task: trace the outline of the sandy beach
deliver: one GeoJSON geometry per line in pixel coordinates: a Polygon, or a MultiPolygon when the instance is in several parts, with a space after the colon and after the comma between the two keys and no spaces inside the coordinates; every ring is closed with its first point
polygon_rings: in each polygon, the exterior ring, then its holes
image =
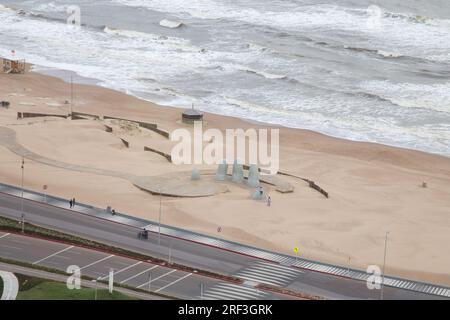
{"type": "MultiPolygon", "coordinates": [[[[355,142],[331,137],[310,131],[280,127],[280,171],[315,181],[331,195],[328,199],[313,190],[301,179],[285,176],[280,177],[294,187],[294,192],[283,194],[276,191],[273,186],[263,185],[272,197],[272,205],[252,200],[250,194],[252,190],[244,186],[228,184],[229,192],[202,198],[162,197],[164,223],[267,249],[293,254],[292,248],[298,246],[303,257],[341,265],[354,267],[365,269],[372,264],[382,266],[383,260],[385,231],[390,231],[386,267],[387,274],[450,285],[450,255],[447,246],[450,242],[450,158],[416,151],[363,142],[355,142]]],[[[141,175],[150,176],[192,170],[192,166],[175,166],[159,155],[144,151],[143,146],[150,144],[167,150],[171,144],[153,132],[137,128],[127,128],[114,121],[109,122],[115,129],[113,133],[106,133],[103,121],[96,120],[74,120],[52,117],[17,119],[17,112],[44,112],[68,115],[70,108],[70,84],[55,78],[31,72],[23,75],[0,74],[0,99],[12,103],[8,109],[0,108],[0,126],[15,130],[17,143],[38,155],[65,163],[117,172],[123,175],[141,175]],[[119,139],[126,136],[131,148],[125,148],[119,139]]],[[[154,220],[158,219],[159,197],[138,189],[125,178],[67,170],[27,159],[25,187],[39,192],[46,183],[49,193],[102,207],[111,206],[122,212],[154,220]]],[[[112,116],[155,123],[169,132],[177,128],[190,126],[180,123],[182,109],[161,106],[115,91],[97,86],[75,84],[73,111],[112,116]]],[[[20,186],[20,167],[21,157],[2,144],[0,148],[0,168],[1,182],[20,186]]],[[[208,113],[205,116],[205,128],[216,128],[223,131],[228,128],[264,128],[268,126],[208,113]]],[[[215,170],[215,165],[201,168],[215,170]]]]}

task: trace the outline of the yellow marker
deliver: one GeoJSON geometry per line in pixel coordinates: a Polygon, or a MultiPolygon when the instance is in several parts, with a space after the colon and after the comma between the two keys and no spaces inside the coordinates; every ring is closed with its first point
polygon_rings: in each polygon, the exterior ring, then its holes
{"type": "Polygon", "coordinates": [[[294,249],[293,249],[295,253],[298,253],[299,252],[299,248],[298,247],[294,247],[294,249]]]}

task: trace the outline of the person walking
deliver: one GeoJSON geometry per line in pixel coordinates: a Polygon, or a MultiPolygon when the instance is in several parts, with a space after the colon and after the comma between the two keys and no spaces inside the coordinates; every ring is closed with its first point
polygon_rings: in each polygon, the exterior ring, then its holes
{"type": "Polygon", "coordinates": [[[71,199],[70,198],[69,205],[70,203],[70,208],[72,208],[73,204],[73,200],[71,199]]]}
{"type": "Polygon", "coordinates": [[[75,198],[73,198],[72,201],[72,207],[74,208],[76,203],[75,198]]]}
{"type": "Polygon", "coordinates": [[[270,207],[271,205],[271,198],[272,197],[268,196],[267,201],[267,206],[270,207]]]}

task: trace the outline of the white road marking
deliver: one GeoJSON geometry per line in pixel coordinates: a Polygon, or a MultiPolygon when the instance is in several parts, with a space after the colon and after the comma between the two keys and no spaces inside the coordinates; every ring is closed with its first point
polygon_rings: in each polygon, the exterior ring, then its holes
{"type": "MultiPolygon", "coordinates": [[[[115,276],[120,273],[129,269],[142,263],[142,261],[140,261],[132,265],[129,265],[126,267],[117,271],[118,272],[114,272],[114,276],[115,276]]],[[[101,277],[100,280],[104,279],[109,277],[109,275],[107,276],[101,277]]]]}
{"type": "Polygon", "coordinates": [[[255,298],[264,296],[265,295],[260,292],[262,291],[252,288],[248,288],[246,287],[233,285],[229,284],[225,285],[221,284],[219,284],[213,288],[215,289],[213,290],[220,290],[225,289],[230,292],[233,292],[239,295],[245,293],[246,295],[255,296],[255,298]]]}
{"type": "Polygon", "coordinates": [[[303,273],[301,270],[297,270],[292,268],[280,265],[270,263],[260,262],[259,261],[259,266],[262,267],[269,269],[275,270],[279,272],[283,272],[283,271],[297,276],[298,274],[303,273]]]}
{"type": "Polygon", "coordinates": [[[136,287],[136,288],[140,288],[153,282],[168,275],[177,271],[179,270],[173,270],[171,271],[170,271],[156,278],[151,280],[152,281],[147,281],[147,282],[136,287]]]}
{"type": "Polygon", "coordinates": [[[259,283],[263,283],[277,286],[281,286],[283,283],[284,282],[265,278],[267,277],[262,277],[261,274],[256,273],[256,274],[250,271],[241,271],[240,273],[235,276],[239,277],[243,279],[254,281],[259,283]]]}
{"type": "Polygon", "coordinates": [[[0,235],[0,239],[5,237],[11,234],[9,233],[7,233],[5,234],[1,236],[0,235]]]}
{"type": "Polygon", "coordinates": [[[284,274],[283,272],[272,270],[270,270],[256,266],[252,268],[254,271],[265,275],[270,278],[275,278],[277,277],[287,279],[291,279],[293,275],[289,274],[284,274]]]}
{"type": "Polygon", "coordinates": [[[59,251],[44,258],[36,261],[31,264],[34,264],[32,265],[37,264],[44,261],[45,260],[57,255],[58,254],[66,251],[74,247],[75,246],[69,246],[64,249],[59,251]]]}
{"type": "Polygon", "coordinates": [[[0,247],[10,248],[11,249],[18,250],[22,250],[22,248],[8,245],[2,244],[0,244],[0,247]]]}
{"type": "Polygon", "coordinates": [[[243,269],[238,272],[236,276],[244,279],[254,281],[260,283],[264,283],[282,287],[286,286],[290,283],[294,282],[296,278],[304,272],[276,264],[274,264],[260,261],[243,269]]]}
{"type": "Polygon", "coordinates": [[[152,267],[130,277],[120,282],[121,284],[126,282],[140,275],[150,271],[160,266],[156,265],[152,267]]]}
{"type": "Polygon", "coordinates": [[[19,244],[28,246],[29,244],[29,240],[27,239],[21,240],[23,239],[21,239],[14,238],[9,240],[12,242],[14,242],[19,244]]]}
{"type": "Polygon", "coordinates": [[[243,286],[236,285],[227,283],[220,283],[208,289],[204,294],[203,297],[209,300],[213,299],[232,300],[248,300],[263,299],[268,296],[268,294],[254,288],[250,288],[243,286]]]}
{"type": "Polygon", "coordinates": [[[178,282],[183,280],[188,277],[192,275],[192,273],[190,273],[184,276],[185,277],[180,278],[165,286],[155,291],[156,292],[157,292],[161,291],[178,282]]]}
{"type": "Polygon", "coordinates": [[[114,257],[114,255],[109,255],[111,256],[108,256],[99,260],[96,261],[92,263],[82,267],[82,268],[79,269],[81,270],[87,268],[98,263],[106,260],[110,258],[114,257]]]}

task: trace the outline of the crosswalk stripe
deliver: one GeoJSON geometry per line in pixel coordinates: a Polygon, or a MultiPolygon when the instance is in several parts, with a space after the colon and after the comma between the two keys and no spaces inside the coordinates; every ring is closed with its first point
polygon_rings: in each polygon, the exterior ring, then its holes
{"type": "Polygon", "coordinates": [[[303,268],[310,269],[314,264],[310,262],[307,262],[306,264],[302,266],[303,268]]]}
{"type": "Polygon", "coordinates": [[[208,298],[209,297],[211,298],[209,299],[216,300],[236,300],[234,299],[230,299],[229,297],[218,294],[204,294],[203,296],[208,298]]]}
{"type": "MultiPolygon", "coordinates": [[[[287,281],[289,282],[293,277],[288,275],[282,274],[279,273],[274,271],[252,267],[254,268],[243,270],[242,272],[248,272],[250,271],[256,273],[254,274],[259,274],[264,277],[267,277],[273,279],[277,279],[281,281],[287,281]]],[[[236,275],[239,275],[241,272],[240,272],[236,275]]]]}
{"type": "Polygon", "coordinates": [[[210,294],[213,294],[218,293],[227,296],[231,299],[242,300],[248,300],[255,299],[255,297],[247,295],[238,294],[234,292],[231,292],[221,288],[214,288],[209,291],[210,294]]]}
{"type": "Polygon", "coordinates": [[[298,276],[301,273],[299,272],[291,271],[289,272],[284,270],[278,269],[275,267],[270,267],[258,265],[255,265],[251,267],[246,270],[260,270],[267,273],[272,274],[281,275],[279,276],[290,278],[298,276]]]}
{"type": "Polygon", "coordinates": [[[214,287],[211,290],[218,289],[228,290],[232,292],[236,292],[238,294],[245,294],[250,295],[255,297],[255,298],[264,296],[264,294],[259,293],[255,290],[240,288],[231,287],[227,286],[220,286],[218,285],[214,287]]]}
{"type": "Polygon", "coordinates": [[[272,285],[278,286],[282,285],[279,282],[273,281],[268,280],[259,278],[252,275],[239,275],[240,278],[253,281],[260,283],[264,283],[272,285]]]}
{"type": "Polygon", "coordinates": [[[280,265],[271,264],[267,263],[260,263],[256,265],[258,265],[263,267],[269,269],[279,272],[286,272],[292,274],[296,276],[300,273],[303,273],[299,270],[296,270],[291,268],[280,265]]]}
{"type": "MultiPolygon", "coordinates": [[[[203,294],[203,299],[208,300],[220,300],[219,298],[211,296],[207,294],[203,294]]],[[[199,298],[201,298],[200,296],[199,298]]]]}
{"type": "Polygon", "coordinates": [[[209,297],[232,300],[241,300],[262,299],[268,295],[267,293],[256,289],[229,283],[219,283],[207,290],[203,296],[208,298],[209,297]]]}

